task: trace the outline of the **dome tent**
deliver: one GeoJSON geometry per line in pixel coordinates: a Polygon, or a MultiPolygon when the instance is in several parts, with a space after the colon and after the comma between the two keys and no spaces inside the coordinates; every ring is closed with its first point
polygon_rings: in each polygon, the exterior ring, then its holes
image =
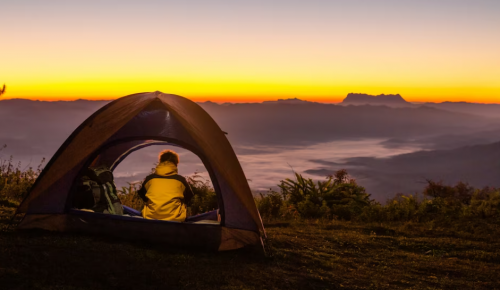
{"type": "Polygon", "coordinates": [[[27,213],[17,228],[24,229],[39,228],[48,230],[85,232],[154,241],[178,245],[200,247],[209,249],[228,250],[239,248],[248,245],[257,245],[262,243],[260,234],[266,234],[246,178],[235,154],[224,133],[210,116],[197,104],[185,98],[175,95],[154,92],[130,95],[111,102],[93,114],[77,128],[59,149],[47,165],[15,213],[27,213]],[[75,189],[75,180],[87,166],[106,165],[113,169],[129,154],[135,150],[157,144],[167,144],[179,146],[191,151],[199,157],[204,164],[211,178],[218,200],[221,221],[220,225],[199,224],[149,220],[131,217],[86,212],[72,209],[72,195],[75,189]]]}

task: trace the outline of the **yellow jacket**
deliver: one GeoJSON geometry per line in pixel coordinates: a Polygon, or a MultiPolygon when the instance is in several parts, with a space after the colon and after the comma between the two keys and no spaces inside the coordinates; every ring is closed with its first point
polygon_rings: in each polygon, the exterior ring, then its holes
{"type": "Polygon", "coordinates": [[[147,219],[165,220],[182,222],[185,221],[187,212],[186,207],[186,203],[190,200],[193,195],[190,187],[185,178],[177,174],[177,166],[169,161],[158,164],[154,174],[147,176],[143,183],[141,188],[138,193],[146,203],[142,211],[142,216],[147,219]]]}

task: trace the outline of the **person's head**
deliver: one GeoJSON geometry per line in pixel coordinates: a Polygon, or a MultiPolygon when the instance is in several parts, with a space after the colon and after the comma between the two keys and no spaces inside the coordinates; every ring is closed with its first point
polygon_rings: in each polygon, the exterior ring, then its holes
{"type": "Polygon", "coordinates": [[[176,165],[177,166],[179,162],[179,157],[177,153],[172,150],[164,150],[162,151],[161,151],[158,158],[159,158],[159,163],[165,162],[168,161],[176,165]]]}

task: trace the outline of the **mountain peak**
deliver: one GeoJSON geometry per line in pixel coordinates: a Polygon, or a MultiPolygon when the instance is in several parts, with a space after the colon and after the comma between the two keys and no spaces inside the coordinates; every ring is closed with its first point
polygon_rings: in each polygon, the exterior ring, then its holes
{"type": "Polygon", "coordinates": [[[410,103],[403,99],[400,94],[392,94],[384,95],[386,94],[376,95],[377,96],[372,95],[357,93],[349,93],[345,99],[343,100],[342,104],[365,105],[409,105],[410,103]]]}

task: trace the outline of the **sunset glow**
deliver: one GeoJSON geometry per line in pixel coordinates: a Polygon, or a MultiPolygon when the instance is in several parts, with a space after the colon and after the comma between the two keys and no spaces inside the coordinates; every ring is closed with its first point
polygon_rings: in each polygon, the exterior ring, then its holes
{"type": "Polygon", "coordinates": [[[99,1],[49,1],[10,1],[1,3],[2,16],[0,20],[1,38],[0,85],[6,82],[8,89],[4,98],[24,98],[46,100],[111,99],[138,92],[159,91],[181,95],[197,101],[248,102],[296,97],[307,100],[325,102],[339,102],[350,92],[374,94],[400,94],[408,101],[416,102],[467,101],[471,102],[500,103],[500,16],[500,1],[491,0],[473,1],[455,0],[429,1],[359,1],[318,1],[240,1],[106,1],[104,5],[99,1]]]}

